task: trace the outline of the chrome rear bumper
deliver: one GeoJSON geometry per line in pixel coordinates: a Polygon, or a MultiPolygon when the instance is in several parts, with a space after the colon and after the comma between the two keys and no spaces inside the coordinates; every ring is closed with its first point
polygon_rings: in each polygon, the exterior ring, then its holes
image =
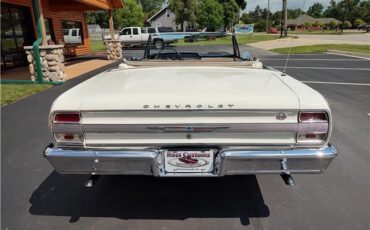
{"type": "Polygon", "coordinates": [[[337,151],[334,146],[329,145],[320,149],[302,149],[280,150],[220,150],[215,158],[214,173],[166,173],[164,168],[162,151],[158,150],[100,150],[79,150],[55,148],[50,146],[45,149],[44,156],[53,166],[57,172],[64,174],[123,175],[143,175],[166,176],[217,176],[234,175],[253,174],[274,173],[278,174],[285,173],[322,173],[337,155],[337,151]]]}

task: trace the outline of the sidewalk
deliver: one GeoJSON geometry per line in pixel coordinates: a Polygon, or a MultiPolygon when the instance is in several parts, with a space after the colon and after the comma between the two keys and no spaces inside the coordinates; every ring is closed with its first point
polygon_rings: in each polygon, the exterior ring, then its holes
{"type": "Polygon", "coordinates": [[[313,45],[324,44],[347,44],[370,45],[370,33],[358,33],[360,34],[337,35],[310,35],[304,34],[294,35],[294,37],[290,37],[281,39],[266,41],[248,44],[248,45],[266,50],[269,50],[277,48],[283,48],[297,46],[313,45]]]}
{"type": "Polygon", "coordinates": [[[67,79],[65,80],[69,80],[77,77],[83,74],[99,68],[110,64],[116,61],[106,60],[92,59],[94,60],[91,60],[85,61],[70,65],[67,65],[65,69],[67,75],[67,79]]]}

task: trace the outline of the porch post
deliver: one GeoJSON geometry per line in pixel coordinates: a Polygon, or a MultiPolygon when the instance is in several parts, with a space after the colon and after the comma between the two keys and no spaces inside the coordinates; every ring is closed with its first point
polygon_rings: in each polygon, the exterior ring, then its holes
{"type": "Polygon", "coordinates": [[[112,41],[113,40],[115,40],[114,31],[113,16],[112,9],[110,9],[108,10],[109,22],[109,28],[112,41]]]}
{"type": "Polygon", "coordinates": [[[44,20],[43,12],[42,7],[41,0],[36,0],[38,1],[39,13],[39,18],[38,18],[40,25],[42,41],[42,45],[47,45],[47,41],[45,25],[44,20]]]}
{"type": "Polygon", "coordinates": [[[122,47],[120,41],[115,39],[114,29],[113,20],[113,16],[112,9],[110,9],[108,10],[109,22],[109,27],[111,39],[109,40],[105,40],[105,43],[107,51],[107,59],[110,60],[117,60],[122,59],[122,47]]]}

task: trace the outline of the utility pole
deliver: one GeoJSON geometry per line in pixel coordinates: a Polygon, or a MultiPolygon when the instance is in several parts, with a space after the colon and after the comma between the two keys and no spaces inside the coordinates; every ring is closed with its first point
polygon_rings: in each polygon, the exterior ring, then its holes
{"type": "Polygon", "coordinates": [[[284,36],[287,37],[287,0],[284,0],[284,4],[285,2],[284,7],[284,32],[285,30],[284,36]]]}
{"type": "Polygon", "coordinates": [[[287,0],[282,0],[283,2],[282,12],[281,19],[281,32],[280,37],[287,36],[287,0]],[[284,29],[284,34],[283,32],[284,29]]]}
{"type": "Polygon", "coordinates": [[[270,7],[269,9],[270,5],[270,0],[268,0],[267,12],[266,27],[266,33],[268,33],[269,28],[268,24],[269,26],[269,19],[270,9],[269,11],[270,7]]]}
{"type": "Polygon", "coordinates": [[[284,37],[283,36],[283,32],[284,26],[283,28],[284,22],[283,23],[284,19],[284,4],[285,0],[281,0],[283,1],[281,14],[280,25],[280,38],[284,37]]]}

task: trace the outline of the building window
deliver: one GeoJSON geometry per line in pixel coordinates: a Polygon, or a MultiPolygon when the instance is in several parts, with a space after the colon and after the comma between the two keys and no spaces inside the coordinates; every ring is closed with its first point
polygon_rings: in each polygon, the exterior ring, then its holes
{"type": "Polygon", "coordinates": [[[50,18],[44,18],[44,21],[46,33],[47,40],[49,44],[53,44],[54,42],[54,45],[56,41],[55,40],[55,35],[54,33],[52,19],[50,18]]]}
{"type": "Polygon", "coordinates": [[[62,23],[64,42],[65,44],[74,45],[78,45],[83,44],[82,24],[81,22],[69,21],[62,21],[62,23]]]}

